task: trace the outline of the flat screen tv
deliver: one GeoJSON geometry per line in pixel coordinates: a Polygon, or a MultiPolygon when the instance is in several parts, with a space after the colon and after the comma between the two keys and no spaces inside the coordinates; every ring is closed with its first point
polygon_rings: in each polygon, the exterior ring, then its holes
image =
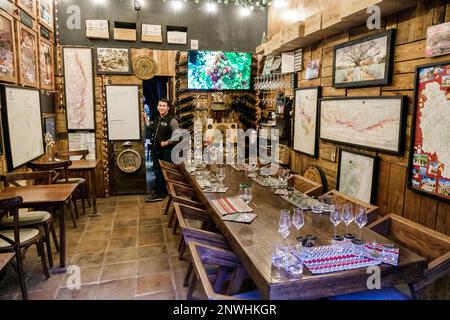
{"type": "Polygon", "coordinates": [[[252,54],[244,52],[203,51],[198,51],[190,50],[188,53],[188,89],[193,90],[250,90],[252,54]]]}

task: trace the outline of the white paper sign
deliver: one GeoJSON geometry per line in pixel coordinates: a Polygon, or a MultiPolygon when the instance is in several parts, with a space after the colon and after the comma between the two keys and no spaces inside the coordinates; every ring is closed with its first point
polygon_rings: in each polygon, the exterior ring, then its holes
{"type": "Polygon", "coordinates": [[[161,36],[161,25],[154,25],[146,24],[142,24],[142,34],[146,36],[161,36]]]}
{"type": "Polygon", "coordinates": [[[138,86],[118,85],[106,86],[107,113],[109,140],[140,140],[140,125],[139,102],[138,86]]]}
{"type": "Polygon", "coordinates": [[[294,72],[294,59],[295,55],[294,52],[286,52],[282,53],[282,73],[290,73],[294,72]]]}
{"type": "Polygon", "coordinates": [[[191,49],[194,50],[198,50],[199,46],[198,45],[198,40],[193,40],[192,38],[191,43],[191,49]]]}
{"type": "Polygon", "coordinates": [[[186,32],[174,31],[168,31],[167,34],[167,43],[172,44],[187,44],[187,34],[186,32]]]}

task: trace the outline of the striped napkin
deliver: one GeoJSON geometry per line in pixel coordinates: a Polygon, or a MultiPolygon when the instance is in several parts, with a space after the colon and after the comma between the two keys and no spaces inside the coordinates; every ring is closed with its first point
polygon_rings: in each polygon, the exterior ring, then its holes
{"type": "Polygon", "coordinates": [[[216,199],[211,201],[212,203],[221,215],[224,216],[229,214],[240,213],[244,213],[253,212],[253,209],[248,206],[240,197],[236,196],[232,197],[229,197],[220,199],[216,199]]]}
{"type": "Polygon", "coordinates": [[[222,220],[227,221],[241,223],[251,223],[257,216],[256,214],[252,213],[238,213],[234,214],[230,214],[222,217],[222,220]]]}

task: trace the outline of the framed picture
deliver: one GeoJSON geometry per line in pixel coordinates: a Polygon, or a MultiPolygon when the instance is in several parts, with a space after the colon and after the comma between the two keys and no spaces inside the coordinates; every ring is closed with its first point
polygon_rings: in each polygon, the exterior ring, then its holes
{"type": "Polygon", "coordinates": [[[56,115],[52,114],[53,115],[45,115],[44,118],[44,133],[50,133],[50,134],[55,142],[57,137],[56,128],[56,115]]]}
{"type": "Polygon", "coordinates": [[[154,42],[161,43],[162,41],[162,26],[160,25],[142,24],[142,28],[141,39],[142,42],[154,42]]]}
{"type": "Polygon", "coordinates": [[[188,27],[180,26],[171,26],[167,25],[166,28],[167,43],[170,44],[187,44],[187,33],[188,27]]]}
{"type": "Polygon", "coordinates": [[[39,79],[38,56],[38,42],[37,33],[19,22],[17,22],[18,42],[19,71],[20,84],[37,88],[39,87],[39,79]]]}
{"type": "Polygon", "coordinates": [[[54,30],[54,21],[53,0],[40,0],[39,3],[39,21],[41,25],[42,25],[49,30],[52,31],[54,30]]]}
{"type": "Polygon", "coordinates": [[[429,27],[427,31],[426,54],[427,57],[432,57],[450,54],[450,22],[445,23],[441,24],[435,26],[429,27]]]}
{"type": "Polygon", "coordinates": [[[314,157],[318,157],[318,141],[319,129],[318,125],[319,113],[319,101],[321,93],[321,87],[313,87],[309,88],[304,88],[296,89],[295,94],[294,126],[293,150],[314,157]]]}
{"type": "Polygon", "coordinates": [[[54,58],[53,45],[48,41],[40,37],[39,40],[39,59],[40,81],[40,85],[41,89],[50,90],[50,91],[54,90],[54,58]]]}
{"type": "MultiPolygon", "coordinates": [[[[89,150],[89,153],[86,158],[88,160],[96,160],[96,137],[95,132],[70,132],[68,134],[69,150],[89,150]]],[[[75,160],[80,157],[74,157],[70,160],[75,160]]]]}
{"type": "Polygon", "coordinates": [[[84,130],[95,130],[95,114],[94,93],[93,70],[92,49],[85,47],[63,47],[63,59],[65,91],[65,98],[67,122],[67,127],[69,131],[84,130]]]}
{"type": "Polygon", "coordinates": [[[16,2],[17,6],[33,18],[36,18],[36,11],[37,13],[36,6],[36,0],[16,0],[16,2]]]}
{"type": "Polygon", "coordinates": [[[320,61],[321,60],[313,60],[309,62],[308,62],[306,70],[305,79],[308,80],[315,79],[319,77],[320,61]]]}
{"type": "Polygon", "coordinates": [[[303,70],[303,49],[301,48],[294,52],[294,72],[299,72],[303,70]]]}
{"type": "Polygon", "coordinates": [[[450,103],[450,61],[418,66],[416,69],[414,109],[412,127],[412,135],[410,152],[408,184],[411,189],[450,203],[450,129],[448,124],[450,103]]]}
{"type": "Polygon", "coordinates": [[[383,153],[401,154],[403,150],[406,121],[407,104],[405,96],[381,97],[341,97],[321,99],[320,114],[320,138],[327,141],[353,146],[382,151],[383,153]]]}
{"type": "Polygon", "coordinates": [[[22,88],[10,86],[1,86],[2,112],[2,116],[6,151],[6,156],[8,171],[12,171],[31,161],[36,159],[44,154],[44,145],[42,119],[39,90],[27,88],[22,88]]]}
{"type": "Polygon", "coordinates": [[[392,65],[395,28],[387,31],[349,42],[339,45],[334,48],[333,81],[333,87],[339,88],[384,85],[389,84],[392,71],[392,65]]]}
{"type": "Polygon", "coordinates": [[[129,48],[96,48],[97,74],[131,74],[131,54],[129,48]]]}
{"type": "Polygon", "coordinates": [[[86,20],[86,36],[87,38],[96,39],[109,39],[109,24],[108,20],[86,20]]]}
{"type": "Polygon", "coordinates": [[[376,199],[376,186],[377,158],[361,153],[347,151],[341,149],[340,151],[337,184],[338,191],[356,198],[367,203],[373,203],[376,199]]]}
{"type": "Polygon", "coordinates": [[[17,83],[18,79],[16,59],[15,33],[14,22],[12,17],[2,10],[0,10],[0,59],[2,63],[0,67],[0,81],[6,82],[17,83]]]}

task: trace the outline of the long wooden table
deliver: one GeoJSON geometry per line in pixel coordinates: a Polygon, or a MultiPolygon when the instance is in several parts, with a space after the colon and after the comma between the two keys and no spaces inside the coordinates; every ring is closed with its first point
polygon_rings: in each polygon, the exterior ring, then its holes
{"type": "Polygon", "coordinates": [[[4,199],[19,196],[23,198],[23,203],[21,207],[26,208],[40,205],[51,206],[55,208],[59,218],[60,240],[60,268],[54,268],[51,272],[56,273],[65,272],[65,255],[66,251],[65,232],[65,204],[69,199],[77,187],[77,184],[59,184],[57,185],[37,185],[22,187],[13,187],[7,188],[2,192],[0,192],[0,199],[4,199]]]}
{"type": "Polygon", "coordinates": [[[88,185],[88,190],[91,195],[93,211],[93,215],[97,215],[96,191],[96,175],[95,173],[96,169],[100,163],[100,160],[72,160],[72,164],[69,168],[69,171],[80,173],[87,173],[88,177],[87,181],[88,185]]]}
{"type": "MultiPolygon", "coordinates": [[[[225,193],[203,193],[193,176],[189,175],[183,167],[183,172],[205,206],[235,252],[265,299],[313,299],[367,290],[367,281],[370,275],[365,268],[351,270],[319,275],[313,275],[304,267],[304,276],[300,279],[287,278],[272,266],[271,257],[273,244],[281,241],[278,228],[280,209],[293,209],[293,206],[273,193],[273,189],[263,187],[246,178],[244,173],[239,172],[228,165],[224,182],[230,189],[225,193]],[[210,200],[237,195],[240,183],[251,183],[253,199],[250,205],[258,216],[251,224],[244,224],[222,221],[221,217],[212,204],[210,200]]],[[[412,283],[422,278],[426,263],[423,258],[403,247],[399,246],[400,250],[399,266],[380,265],[381,273],[381,285],[385,287],[403,283],[412,283]]],[[[313,214],[309,212],[305,216],[305,224],[301,231],[301,235],[313,234],[317,237],[316,245],[328,245],[333,233],[333,226],[329,220],[328,215],[313,214]]],[[[374,240],[381,243],[393,243],[387,239],[369,229],[364,228],[362,234],[363,240],[374,240]]],[[[293,227],[287,241],[294,242],[296,237],[295,229],[293,227]]],[[[358,229],[353,223],[348,231],[357,235],[358,229]]],[[[345,226],[340,225],[337,233],[344,233],[345,226]]]]}

